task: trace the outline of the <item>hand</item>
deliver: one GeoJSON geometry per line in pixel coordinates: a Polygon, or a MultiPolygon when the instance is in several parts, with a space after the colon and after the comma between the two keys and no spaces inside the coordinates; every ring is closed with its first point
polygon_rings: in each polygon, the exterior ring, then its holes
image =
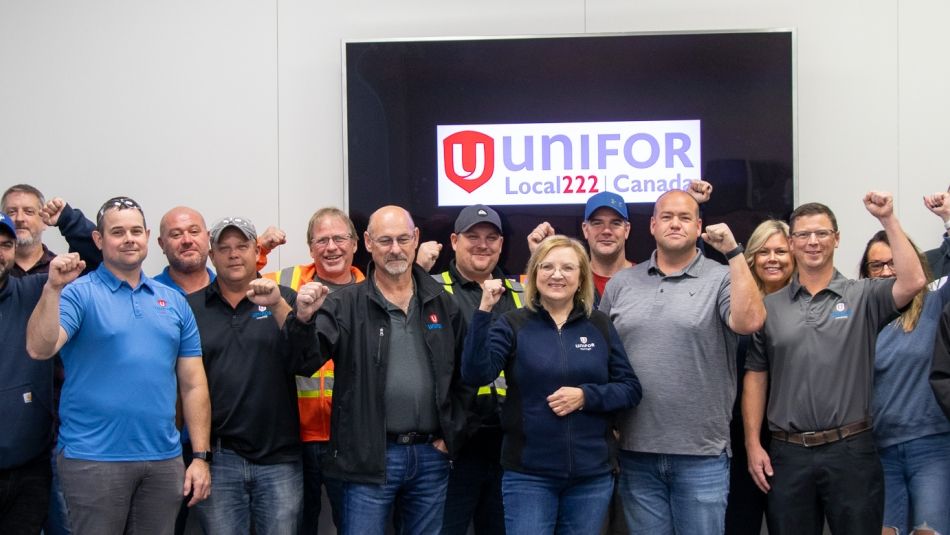
{"type": "Polygon", "coordinates": [[[565,416],[584,407],[584,394],[582,389],[575,387],[561,387],[556,391],[547,397],[548,405],[557,416],[565,416]]]}
{"type": "Polygon", "coordinates": [[[257,244],[263,249],[268,252],[286,243],[286,233],[277,227],[269,226],[257,239],[257,244]]]}
{"type": "Polygon", "coordinates": [[[432,445],[433,447],[444,454],[448,455],[448,450],[444,440],[441,438],[433,440],[432,445]]]}
{"type": "Polygon", "coordinates": [[[57,197],[50,200],[42,207],[40,215],[43,222],[48,226],[56,226],[57,222],[62,212],[67,203],[61,198],[57,197]]]}
{"type": "Polygon", "coordinates": [[[542,241],[549,236],[556,234],[555,230],[551,224],[546,221],[540,224],[528,234],[527,239],[529,251],[533,254],[542,241]]]}
{"type": "Polygon", "coordinates": [[[485,281],[482,287],[482,295],[479,310],[490,312],[495,304],[498,302],[505,291],[505,288],[501,279],[491,279],[485,281]]]}
{"type": "Polygon", "coordinates": [[[260,306],[272,307],[278,304],[282,298],[277,283],[271,279],[259,278],[250,282],[248,291],[246,293],[248,299],[253,303],[260,306]]]}
{"type": "Polygon", "coordinates": [[[299,287],[296,302],[296,316],[298,320],[304,323],[309,322],[313,315],[321,307],[329,293],[329,288],[318,282],[311,282],[299,287]]]}
{"type": "Polygon", "coordinates": [[[79,276],[85,268],[86,264],[80,257],[78,253],[69,253],[56,256],[50,263],[48,283],[55,289],[60,290],[79,276]]]}
{"type": "Polygon", "coordinates": [[[187,469],[185,475],[185,479],[183,487],[183,496],[186,497],[191,493],[192,497],[187,504],[189,508],[209,497],[211,492],[211,481],[210,468],[207,462],[201,459],[194,459],[187,469]]]}
{"type": "Polygon", "coordinates": [[[950,221],[950,192],[938,192],[931,195],[924,196],[924,204],[929,210],[941,218],[944,223],[950,221]]]}
{"type": "Polygon", "coordinates": [[[765,493],[769,492],[770,488],[767,478],[774,475],[769,456],[765,450],[760,445],[750,448],[747,447],[748,470],[753,480],[760,490],[765,493]]]}
{"type": "Polygon", "coordinates": [[[416,263],[426,271],[429,272],[436,262],[442,249],[442,245],[435,241],[428,241],[420,244],[416,257],[416,263]]]}
{"type": "Polygon", "coordinates": [[[691,181],[686,191],[691,196],[696,200],[698,204],[702,204],[710,200],[713,189],[712,183],[699,179],[701,180],[697,180],[691,181]]]}
{"type": "Polygon", "coordinates": [[[732,232],[725,223],[720,223],[706,226],[706,231],[702,233],[701,237],[707,243],[722,254],[725,254],[735,249],[737,244],[732,232]]]}
{"type": "Polygon", "coordinates": [[[887,192],[881,192],[871,191],[865,195],[863,201],[868,212],[873,216],[879,219],[890,217],[893,213],[893,197],[891,193],[887,192]]]}

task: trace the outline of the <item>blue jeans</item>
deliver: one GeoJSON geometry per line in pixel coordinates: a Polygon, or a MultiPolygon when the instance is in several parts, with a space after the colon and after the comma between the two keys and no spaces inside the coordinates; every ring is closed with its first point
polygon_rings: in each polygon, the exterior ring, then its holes
{"type": "Polygon", "coordinates": [[[426,534],[439,532],[442,525],[443,511],[449,473],[449,463],[448,456],[437,450],[431,444],[401,445],[387,442],[386,455],[386,483],[380,484],[344,483],[344,490],[342,535],[384,535],[392,504],[399,502],[395,520],[398,533],[426,534]]]}
{"type": "Polygon", "coordinates": [[[341,514],[343,495],[343,485],[341,481],[323,476],[321,458],[328,449],[328,442],[306,442],[302,444],[303,458],[303,509],[302,520],[298,531],[299,535],[317,534],[322,503],[321,486],[326,487],[330,505],[333,524],[338,527],[342,524],[341,514]]]}
{"type": "Polygon", "coordinates": [[[62,491],[56,464],[56,454],[55,450],[51,453],[50,460],[52,475],[50,494],[49,511],[43,529],[44,535],[69,535],[70,533],[65,497],[62,491]]]}
{"type": "Polygon", "coordinates": [[[465,450],[456,461],[450,473],[443,520],[442,535],[467,535],[470,525],[474,524],[474,534],[479,535],[505,535],[505,529],[501,484],[503,471],[499,463],[471,453],[466,454],[465,450]]]}
{"type": "Polygon", "coordinates": [[[250,462],[232,450],[216,448],[211,466],[212,490],[210,497],[195,506],[193,513],[197,515],[202,528],[209,535],[219,534],[230,535],[238,533],[249,533],[252,521],[256,535],[296,535],[302,501],[302,465],[300,461],[267,465],[250,462]]]}
{"type": "Polygon", "coordinates": [[[623,497],[625,518],[631,534],[657,535],[670,534],[684,535],[723,534],[729,484],[729,457],[724,453],[714,456],[672,455],[621,451],[620,460],[621,473],[620,480],[621,493],[623,497]]]}
{"type": "Polygon", "coordinates": [[[884,525],[899,528],[901,533],[910,533],[911,529],[921,526],[925,522],[940,533],[950,533],[950,433],[943,433],[919,438],[884,448],[879,451],[884,473],[885,494],[884,525]]]}
{"type": "Polygon", "coordinates": [[[506,469],[502,479],[506,532],[512,534],[552,534],[565,535],[599,533],[603,527],[614,486],[614,477],[610,473],[584,478],[556,478],[533,475],[506,469]]]}

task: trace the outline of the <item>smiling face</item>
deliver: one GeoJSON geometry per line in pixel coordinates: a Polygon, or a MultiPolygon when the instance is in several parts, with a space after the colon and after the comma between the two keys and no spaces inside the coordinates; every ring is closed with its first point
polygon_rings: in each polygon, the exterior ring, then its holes
{"type": "Polygon", "coordinates": [[[230,227],[223,230],[218,240],[211,248],[210,256],[218,278],[224,281],[238,284],[248,282],[257,277],[256,262],[259,250],[255,240],[249,239],[237,228],[230,227]]]}
{"type": "Polygon", "coordinates": [[[624,254],[625,243],[629,236],[630,224],[616,211],[608,207],[602,207],[591,214],[590,218],[582,223],[582,230],[585,238],[588,243],[591,256],[596,259],[600,258],[611,259],[624,254]]]}
{"type": "Polygon", "coordinates": [[[874,278],[892,278],[897,276],[893,269],[893,257],[891,249],[888,244],[881,242],[876,242],[868,249],[866,261],[869,275],[874,278]]]}
{"type": "Polygon", "coordinates": [[[753,271],[754,276],[760,280],[766,294],[771,293],[787,285],[794,269],[794,261],[790,252],[788,240],[781,232],[776,232],[769,237],[759,250],[755,252],[754,258],[753,271]]]}
{"type": "Polygon", "coordinates": [[[410,215],[402,208],[394,206],[387,206],[378,210],[371,216],[367,230],[364,234],[364,243],[371,256],[376,267],[393,277],[397,277],[409,271],[415,258],[415,252],[418,245],[419,230],[415,227],[410,215]]]}
{"type": "Polygon", "coordinates": [[[541,302],[547,310],[555,306],[573,303],[575,294],[578,290],[580,282],[580,260],[574,250],[569,247],[555,247],[537,263],[537,287],[541,302]]]}
{"type": "Polygon", "coordinates": [[[183,273],[191,273],[205,269],[209,254],[210,242],[209,234],[202,216],[194,210],[182,207],[171,210],[162,218],[158,242],[164,253],[172,270],[183,273]]]}
{"type": "Polygon", "coordinates": [[[831,268],[833,264],[834,251],[839,245],[839,234],[833,231],[833,225],[831,219],[825,214],[799,216],[792,222],[790,246],[799,270],[818,271],[831,268]]]}
{"type": "Polygon", "coordinates": [[[96,244],[102,251],[103,261],[107,268],[124,273],[138,272],[141,268],[141,264],[147,256],[149,231],[145,227],[144,215],[138,209],[108,209],[102,214],[101,223],[102,233],[98,230],[93,232],[93,237],[96,244]]]}
{"type": "Polygon", "coordinates": [[[650,231],[656,241],[658,250],[667,254],[681,254],[695,249],[702,223],[698,215],[698,205],[694,199],[684,192],[679,190],[666,193],[659,198],[655,206],[653,215],[650,222],[650,231]]]}
{"type": "Polygon", "coordinates": [[[314,261],[318,278],[340,284],[351,282],[351,268],[357,245],[357,237],[351,234],[349,226],[337,216],[328,215],[316,221],[310,231],[310,254],[314,261]]]}
{"type": "Polygon", "coordinates": [[[492,223],[479,223],[459,234],[454,233],[450,236],[451,244],[455,252],[456,267],[463,276],[470,280],[481,281],[490,276],[498,262],[503,242],[503,238],[498,230],[492,223]]]}

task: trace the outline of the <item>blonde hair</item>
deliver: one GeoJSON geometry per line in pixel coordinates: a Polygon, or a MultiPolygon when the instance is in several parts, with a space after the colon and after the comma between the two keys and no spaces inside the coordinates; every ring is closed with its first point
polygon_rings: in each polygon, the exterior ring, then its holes
{"type": "Polygon", "coordinates": [[[782,234],[788,242],[790,228],[784,221],[773,219],[768,219],[759,224],[753,231],[748,240],[744,255],[753,277],[760,292],[764,295],[765,291],[764,283],[757,274],[754,268],[756,254],[764,247],[766,242],[775,234],[782,234]]]}
{"type": "Polygon", "coordinates": [[[533,311],[537,311],[537,305],[541,302],[537,286],[537,274],[540,263],[553,250],[559,248],[570,248],[575,252],[579,263],[579,287],[574,296],[574,306],[581,305],[588,317],[592,313],[594,297],[594,285],[592,272],[586,251],[579,241],[563,235],[554,235],[547,238],[542,242],[531,256],[526,267],[527,279],[525,285],[525,307],[533,311]]]}

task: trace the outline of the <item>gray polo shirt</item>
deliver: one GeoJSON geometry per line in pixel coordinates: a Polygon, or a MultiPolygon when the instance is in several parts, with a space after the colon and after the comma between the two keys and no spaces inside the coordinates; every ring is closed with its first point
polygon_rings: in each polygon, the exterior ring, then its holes
{"type": "Polygon", "coordinates": [[[417,297],[413,296],[410,302],[407,314],[384,298],[390,318],[389,351],[386,372],[386,382],[384,396],[386,411],[386,433],[404,433],[408,432],[437,433],[440,428],[435,401],[433,372],[425,342],[421,315],[417,297]]]}
{"type": "Polygon", "coordinates": [[[873,377],[873,366],[877,333],[899,314],[891,295],[895,279],[848,280],[836,270],[827,288],[813,296],[800,284],[797,273],[787,287],[766,297],[767,318],[763,329],[754,335],[746,361],[746,370],[769,371],[770,385],[767,415],[770,429],[794,432],[818,431],[836,428],[868,417],[873,377]]]}
{"type": "Polygon", "coordinates": [[[656,264],[656,251],[648,262],[620,271],[608,282],[599,308],[610,316],[622,340],[631,363],[643,387],[643,399],[638,406],[622,414],[620,421],[621,448],[630,451],[668,454],[719,455],[724,451],[729,452],[729,424],[736,392],[736,353],[738,337],[727,325],[730,312],[730,280],[728,267],[706,258],[697,249],[697,255],[685,269],[677,273],[663,274],[656,264]]]}

